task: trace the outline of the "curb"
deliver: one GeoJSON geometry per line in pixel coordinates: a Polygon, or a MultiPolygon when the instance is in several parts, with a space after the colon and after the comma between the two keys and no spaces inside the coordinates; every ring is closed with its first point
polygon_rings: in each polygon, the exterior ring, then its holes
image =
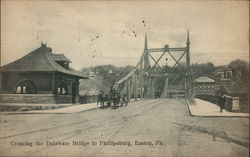
{"type": "Polygon", "coordinates": [[[190,104],[186,98],[185,100],[186,102],[188,107],[189,113],[191,117],[195,117],[208,118],[250,118],[250,116],[216,116],[210,115],[212,116],[206,115],[196,115],[192,114],[192,112],[190,108],[190,104]]]}
{"type": "Polygon", "coordinates": [[[0,115],[7,115],[22,114],[68,114],[81,113],[87,111],[94,110],[95,109],[99,109],[99,107],[94,107],[96,108],[92,108],[84,110],[73,112],[68,113],[66,112],[53,112],[55,113],[51,112],[26,112],[28,111],[24,112],[0,112],[0,115]]]}
{"type": "Polygon", "coordinates": [[[249,116],[212,116],[198,115],[190,115],[193,117],[208,118],[250,118],[249,116]]]}
{"type": "Polygon", "coordinates": [[[192,114],[189,104],[190,105],[187,99],[185,97],[186,104],[187,102],[188,109],[190,116],[195,116],[193,115],[192,114]]]}
{"type": "MultiPolygon", "coordinates": [[[[42,110],[36,110],[24,111],[20,111],[4,112],[0,112],[0,115],[7,115],[22,114],[68,114],[81,113],[87,111],[93,110],[95,109],[99,109],[100,107],[101,106],[96,106],[96,107],[84,110],[73,112],[68,113],[66,112],[29,112],[32,111],[44,111],[42,110]]],[[[67,106],[60,108],[56,108],[58,109],[62,109],[68,107],[73,106],[75,105],[69,105],[71,106],[67,106]]],[[[140,101],[142,100],[130,100],[130,102],[133,102],[140,101]]],[[[51,110],[55,110],[57,109],[53,109],[51,110]]],[[[50,109],[49,111],[51,111],[50,109]]]]}

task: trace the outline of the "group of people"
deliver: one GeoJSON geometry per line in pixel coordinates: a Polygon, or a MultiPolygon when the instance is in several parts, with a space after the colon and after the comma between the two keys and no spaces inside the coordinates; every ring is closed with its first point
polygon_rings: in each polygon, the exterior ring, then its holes
{"type": "Polygon", "coordinates": [[[128,98],[126,94],[121,95],[120,91],[118,90],[116,90],[112,87],[111,86],[109,93],[106,93],[106,94],[101,90],[98,95],[97,106],[100,102],[102,107],[106,104],[105,103],[108,105],[112,105],[110,104],[113,103],[115,108],[118,104],[119,104],[123,105],[124,103],[127,107],[128,102],[128,98]]]}

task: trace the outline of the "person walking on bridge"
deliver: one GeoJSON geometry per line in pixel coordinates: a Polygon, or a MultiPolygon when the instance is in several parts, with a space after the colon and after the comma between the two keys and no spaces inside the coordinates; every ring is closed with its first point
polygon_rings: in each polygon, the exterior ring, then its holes
{"type": "Polygon", "coordinates": [[[225,105],[226,99],[224,95],[222,93],[221,96],[220,95],[219,100],[220,112],[224,112],[223,111],[225,105]]]}
{"type": "Polygon", "coordinates": [[[98,97],[97,104],[97,106],[100,101],[102,107],[104,104],[104,93],[101,89],[99,93],[98,92],[98,97]]]}

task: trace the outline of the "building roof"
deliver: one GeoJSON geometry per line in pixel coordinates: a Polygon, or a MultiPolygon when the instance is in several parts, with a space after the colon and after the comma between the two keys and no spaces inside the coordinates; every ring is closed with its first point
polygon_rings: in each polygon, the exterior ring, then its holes
{"type": "Polygon", "coordinates": [[[65,62],[71,63],[71,60],[64,56],[64,54],[53,54],[52,57],[55,61],[67,61],[65,62]]]}
{"type": "Polygon", "coordinates": [[[62,61],[72,62],[62,54],[53,54],[51,48],[46,46],[45,44],[41,44],[41,47],[33,51],[21,58],[15,61],[5,65],[1,67],[1,71],[12,72],[33,72],[37,71],[42,72],[59,72],[70,75],[78,77],[83,79],[87,79],[87,77],[85,77],[79,72],[70,67],[66,69],[57,63],[55,62],[59,60],[62,61]]]}
{"type": "Polygon", "coordinates": [[[208,82],[211,83],[216,81],[208,77],[204,76],[203,76],[198,78],[194,81],[199,82],[208,82]]]}

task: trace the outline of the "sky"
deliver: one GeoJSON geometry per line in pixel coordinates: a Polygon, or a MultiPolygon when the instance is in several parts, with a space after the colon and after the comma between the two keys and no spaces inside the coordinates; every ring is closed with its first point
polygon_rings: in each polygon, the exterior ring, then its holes
{"type": "Polygon", "coordinates": [[[249,60],[249,2],[245,1],[209,1],[205,2],[201,1],[129,1],[127,2],[117,1],[12,1],[2,0],[1,3],[1,65],[4,65],[22,57],[40,46],[41,41],[48,44],[46,45],[52,48],[53,53],[63,53],[72,61],[71,66],[78,70],[83,67],[110,64],[117,66],[136,65],[142,54],[144,47],[144,38],[146,33],[148,37],[148,44],[149,48],[160,48],[167,44],[171,47],[185,47],[186,43],[187,30],[190,30],[191,54],[191,63],[202,63],[211,62],[217,65],[227,64],[231,61],[238,58],[247,61],[249,60]]]}

